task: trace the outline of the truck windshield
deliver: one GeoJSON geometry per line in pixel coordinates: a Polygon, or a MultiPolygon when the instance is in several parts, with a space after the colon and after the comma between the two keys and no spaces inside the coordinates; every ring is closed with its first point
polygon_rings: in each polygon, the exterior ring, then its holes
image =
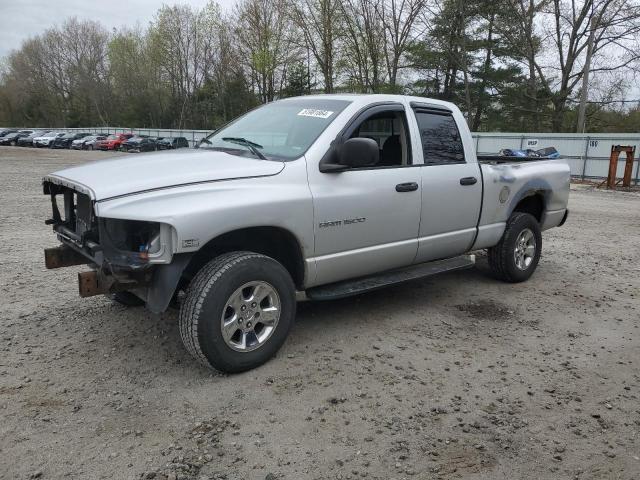
{"type": "Polygon", "coordinates": [[[351,101],[328,99],[309,99],[299,98],[283,100],[267,104],[251,111],[200,141],[198,148],[220,150],[239,155],[258,157],[252,149],[257,149],[266,159],[281,160],[292,160],[302,156],[324,130],[351,101]]]}

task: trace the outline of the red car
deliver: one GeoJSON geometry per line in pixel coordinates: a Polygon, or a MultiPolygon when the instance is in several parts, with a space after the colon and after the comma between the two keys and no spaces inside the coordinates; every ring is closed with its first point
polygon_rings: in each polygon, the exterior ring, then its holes
{"type": "Polygon", "coordinates": [[[135,135],[129,133],[122,133],[118,134],[113,134],[109,135],[103,140],[96,142],[95,148],[101,150],[118,150],[123,142],[124,142],[135,135]]]}

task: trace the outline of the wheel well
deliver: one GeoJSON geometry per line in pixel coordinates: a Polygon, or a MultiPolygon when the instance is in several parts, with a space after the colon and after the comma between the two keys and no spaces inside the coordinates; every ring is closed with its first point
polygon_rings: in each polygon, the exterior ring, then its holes
{"type": "Polygon", "coordinates": [[[544,200],[543,196],[540,192],[532,193],[519,201],[513,211],[516,211],[524,213],[528,213],[535,217],[539,223],[541,222],[544,209],[544,200]]]}
{"type": "Polygon", "coordinates": [[[298,289],[304,289],[304,262],[301,247],[295,236],[287,230],[277,227],[252,227],[233,231],[223,234],[211,240],[201,248],[193,257],[183,273],[183,281],[188,281],[210,260],[221,254],[233,251],[250,251],[268,256],[280,262],[288,271],[298,289]]]}

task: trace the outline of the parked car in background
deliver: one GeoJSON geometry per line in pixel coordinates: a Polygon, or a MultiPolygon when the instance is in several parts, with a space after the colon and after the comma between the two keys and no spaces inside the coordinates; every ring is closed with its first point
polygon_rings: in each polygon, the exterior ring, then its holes
{"type": "Polygon", "coordinates": [[[189,148],[189,143],[185,137],[165,137],[160,140],[157,143],[158,150],[172,149],[183,148],[189,148]]]}
{"type": "Polygon", "coordinates": [[[83,148],[87,150],[93,150],[97,148],[96,146],[98,142],[105,140],[107,137],[107,135],[93,135],[95,136],[87,137],[85,140],[85,144],[84,142],[83,148]]]}
{"type": "Polygon", "coordinates": [[[153,151],[157,150],[156,140],[145,136],[135,136],[122,143],[122,149],[129,152],[142,152],[153,151]]]}
{"type": "Polygon", "coordinates": [[[83,132],[79,133],[71,132],[57,138],[53,141],[52,148],[66,148],[66,149],[70,148],[73,141],[75,140],[84,138],[91,135],[91,134],[87,132],[83,132]]]}
{"type": "Polygon", "coordinates": [[[21,130],[16,132],[11,133],[0,138],[0,145],[9,145],[16,146],[19,139],[26,136],[30,135],[35,131],[31,130],[21,130]]]}
{"type": "Polygon", "coordinates": [[[15,133],[19,131],[18,129],[4,128],[6,129],[0,129],[0,138],[12,133],[15,133]]]}
{"type": "Polygon", "coordinates": [[[34,138],[39,137],[48,133],[49,133],[49,130],[38,130],[36,131],[35,131],[31,134],[30,135],[19,138],[17,142],[17,146],[26,147],[32,147],[33,145],[34,138]]]}
{"type": "Polygon", "coordinates": [[[50,132],[33,138],[33,146],[38,148],[41,147],[50,147],[53,141],[58,137],[62,136],[66,134],[66,132],[54,131],[50,132]]]}
{"type": "Polygon", "coordinates": [[[95,143],[95,148],[101,150],[118,150],[123,143],[130,138],[134,136],[134,134],[128,133],[121,133],[119,134],[114,134],[108,135],[105,139],[95,143]]]}
{"type": "Polygon", "coordinates": [[[138,141],[143,138],[149,138],[149,136],[148,135],[140,134],[135,134],[125,141],[120,145],[119,150],[124,151],[128,151],[130,145],[137,144],[138,141]]]}
{"type": "Polygon", "coordinates": [[[70,149],[82,150],[87,149],[94,149],[95,143],[99,138],[101,140],[107,137],[105,135],[99,136],[101,135],[89,135],[82,138],[76,139],[72,141],[70,149]]]}

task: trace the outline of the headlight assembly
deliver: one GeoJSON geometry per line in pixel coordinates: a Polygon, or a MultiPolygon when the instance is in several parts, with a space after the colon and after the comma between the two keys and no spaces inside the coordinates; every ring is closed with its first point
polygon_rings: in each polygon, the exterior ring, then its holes
{"type": "Polygon", "coordinates": [[[104,254],[104,259],[109,263],[120,266],[141,267],[148,264],[159,263],[169,263],[172,255],[172,226],[156,222],[148,222],[144,221],[100,218],[99,223],[100,241],[104,254]]]}

